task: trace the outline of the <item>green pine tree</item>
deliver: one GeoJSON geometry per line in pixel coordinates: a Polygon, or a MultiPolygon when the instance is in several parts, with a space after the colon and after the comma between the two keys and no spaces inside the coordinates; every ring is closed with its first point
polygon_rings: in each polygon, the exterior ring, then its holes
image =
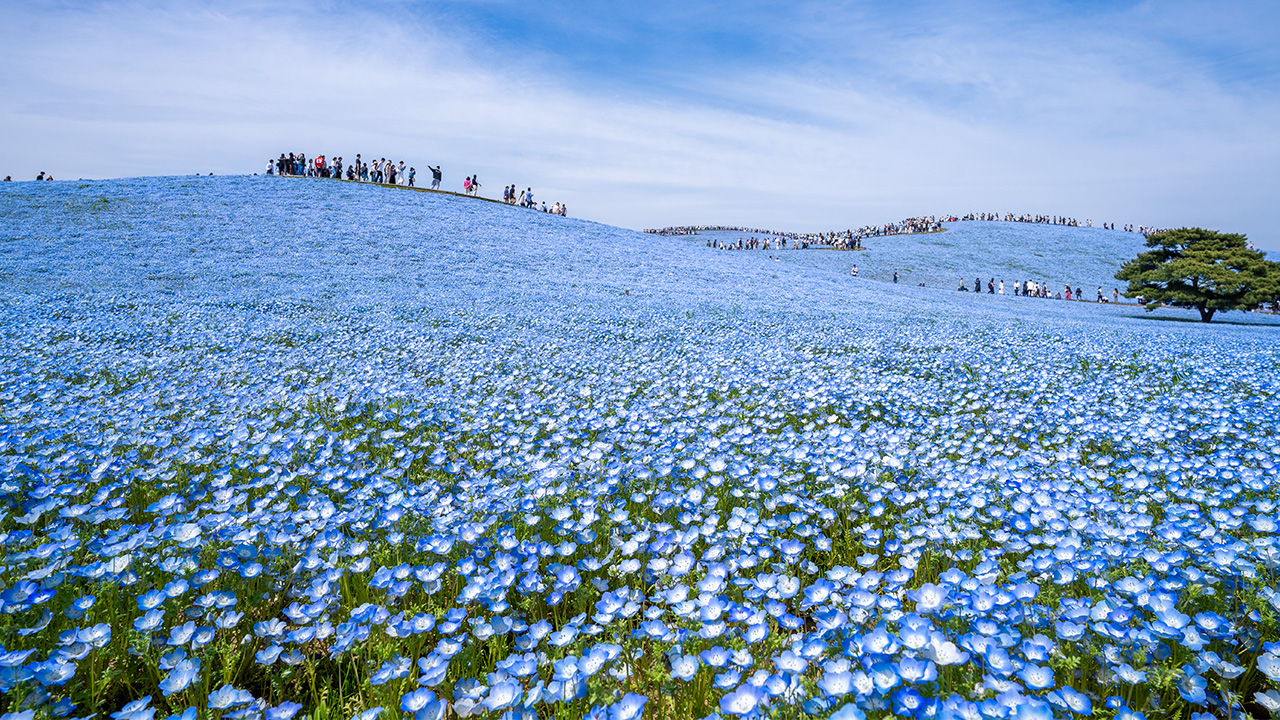
{"type": "Polygon", "coordinates": [[[1162,304],[1178,307],[1194,307],[1199,311],[1202,322],[1209,322],[1218,310],[1248,310],[1280,298],[1280,264],[1266,260],[1263,252],[1249,249],[1245,235],[1224,233],[1195,228],[1180,228],[1150,235],[1145,243],[1149,249],[1125,264],[1114,277],[1129,282],[1125,297],[1144,297],[1149,311],[1162,304]]]}

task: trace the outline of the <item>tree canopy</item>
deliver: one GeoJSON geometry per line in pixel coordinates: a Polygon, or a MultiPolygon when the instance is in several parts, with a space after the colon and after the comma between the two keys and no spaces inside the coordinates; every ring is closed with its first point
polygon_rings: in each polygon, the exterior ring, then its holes
{"type": "Polygon", "coordinates": [[[1264,252],[1249,249],[1245,235],[1215,232],[1198,228],[1180,228],[1150,235],[1145,243],[1149,249],[1125,264],[1114,277],[1129,282],[1125,297],[1144,297],[1149,310],[1163,304],[1178,307],[1195,307],[1199,312],[1202,322],[1209,322],[1218,310],[1247,310],[1280,298],[1280,264],[1266,260],[1264,252]]]}

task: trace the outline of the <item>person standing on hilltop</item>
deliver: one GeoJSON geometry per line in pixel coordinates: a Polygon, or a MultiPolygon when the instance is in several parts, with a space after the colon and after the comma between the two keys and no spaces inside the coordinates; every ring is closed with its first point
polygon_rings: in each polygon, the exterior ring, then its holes
{"type": "Polygon", "coordinates": [[[415,168],[410,167],[408,171],[408,187],[413,188],[415,180],[416,172],[415,168]]]}
{"type": "Polygon", "coordinates": [[[476,197],[478,197],[478,191],[480,184],[478,181],[478,175],[474,175],[476,176],[472,176],[471,185],[471,194],[476,197]]]}
{"type": "Polygon", "coordinates": [[[442,172],[440,166],[438,165],[434,167],[428,166],[428,168],[432,173],[432,180],[431,189],[435,190],[439,190],[442,179],[442,172]]]}
{"type": "Polygon", "coordinates": [[[398,169],[398,176],[400,179],[400,185],[405,185],[407,181],[405,167],[405,163],[402,159],[399,164],[398,169]]]}
{"type": "Polygon", "coordinates": [[[467,176],[464,181],[463,186],[464,191],[464,195],[470,195],[472,184],[471,176],[467,176]]]}

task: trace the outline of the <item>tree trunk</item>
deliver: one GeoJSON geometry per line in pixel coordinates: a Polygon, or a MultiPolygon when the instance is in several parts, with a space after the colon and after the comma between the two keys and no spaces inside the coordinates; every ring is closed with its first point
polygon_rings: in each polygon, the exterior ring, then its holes
{"type": "Polygon", "coordinates": [[[1196,305],[1203,323],[1209,323],[1216,310],[1212,308],[1208,308],[1203,305],[1196,305]]]}

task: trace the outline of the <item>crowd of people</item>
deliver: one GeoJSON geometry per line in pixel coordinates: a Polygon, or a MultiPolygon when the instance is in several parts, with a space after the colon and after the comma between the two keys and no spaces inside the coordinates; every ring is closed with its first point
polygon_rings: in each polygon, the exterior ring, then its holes
{"type": "MultiPolygon", "coordinates": [[[[1093,222],[1087,219],[1082,223],[1077,219],[1063,216],[1031,214],[1019,214],[1006,213],[1002,215],[995,213],[971,213],[960,217],[952,216],[947,220],[951,222],[970,221],[997,221],[1060,225],[1074,227],[1094,227],[1093,222]]],[[[1123,232],[1135,232],[1147,236],[1165,231],[1169,228],[1158,228],[1141,225],[1127,224],[1121,227],[1123,232]]],[[[1103,222],[1099,227],[1103,229],[1116,230],[1116,224],[1103,222]]]]}
{"type": "MultiPolygon", "coordinates": [[[[1070,284],[1065,284],[1064,290],[1054,292],[1047,283],[1030,280],[1015,280],[1012,286],[1012,292],[1014,296],[1073,301],[1085,301],[1085,292],[1078,286],[1073,290],[1070,284]]],[[[1118,289],[1114,287],[1109,300],[1101,285],[1097,289],[1095,303],[1119,303],[1121,298],[1118,289]]],[[[986,283],[986,294],[1005,295],[1005,281],[991,278],[986,283]]],[[[974,278],[972,292],[983,293],[983,283],[981,278],[974,278]]],[[[962,277],[956,290],[962,292],[970,291],[967,281],[962,277]]],[[[895,283],[898,275],[895,271],[895,283]]],[[[1143,302],[1139,297],[1138,302],[1143,302]]]]}
{"type": "MultiPolygon", "coordinates": [[[[1002,215],[997,213],[970,213],[963,216],[954,216],[950,217],[950,222],[973,221],[994,221],[1060,225],[1074,227],[1093,227],[1092,220],[1085,220],[1083,223],[1076,219],[1063,216],[1034,214],[1020,214],[1006,213],[1002,215]]],[[[1104,229],[1114,229],[1114,224],[1104,223],[1100,226],[1104,229]]]]}
{"type": "MultiPolygon", "coordinates": [[[[357,154],[354,161],[347,164],[340,155],[331,159],[322,154],[309,158],[303,153],[281,153],[279,157],[266,163],[266,174],[276,176],[309,177],[326,178],[416,188],[416,167],[407,167],[404,161],[397,162],[383,158],[367,161],[357,154]]],[[[514,184],[504,188],[503,203],[537,210],[531,187],[518,193],[514,184]]],[[[463,182],[463,195],[479,198],[480,185],[477,174],[466,176],[463,182]]],[[[441,166],[426,166],[431,175],[430,190],[441,190],[443,175],[441,166]]],[[[567,206],[559,201],[549,208],[544,201],[540,208],[542,212],[567,216],[567,206]]]]}
{"type": "MultiPolygon", "coordinates": [[[[678,236],[695,235],[704,232],[739,232],[792,240],[791,246],[803,249],[815,245],[829,246],[839,249],[861,250],[864,238],[938,232],[944,230],[944,223],[971,221],[994,221],[1048,224],[1075,227],[1094,227],[1092,220],[1081,221],[1075,218],[1055,215],[996,213],[984,213],[962,215],[922,216],[877,226],[868,226],[855,230],[834,231],[823,233],[799,233],[734,226],[706,225],[680,226],[643,230],[647,233],[666,236],[678,236]]],[[[710,241],[709,246],[739,249],[767,249],[781,246],[778,239],[772,243],[755,238],[745,238],[735,242],[722,243],[710,241]]],[[[1149,235],[1164,231],[1164,229],[1138,225],[1125,225],[1122,230],[1149,235]]],[[[1099,228],[1116,230],[1116,223],[1102,223],[1099,228]]]]}
{"type": "Polygon", "coordinates": [[[730,249],[764,249],[781,248],[806,249],[812,246],[823,246],[847,250],[861,250],[863,238],[935,232],[943,230],[942,221],[934,216],[913,218],[878,226],[869,226],[855,230],[803,233],[732,226],[675,226],[658,229],[645,229],[645,233],[667,236],[682,236],[699,234],[703,232],[739,232],[773,237],[771,243],[768,238],[751,237],[723,243],[718,240],[709,240],[707,246],[730,249]]]}
{"type": "Polygon", "coordinates": [[[542,212],[563,216],[567,216],[567,205],[557,202],[549,208],[543,200],[540,209],[535,201],[532,189],[527,187],[525,191],[518,191],[516,185],[504,186],[503,202],[521,207],[532,209],[538,209],[542,212]]]}
{"type": "MultiPolygon", "coordinates": [[[[341,155],[331,159],[322,154],[309,159],[302,153],[282,153],[278,158],[267,163],[266,175],[327,178],[411,187],[416,187],[416,167],[407,167],[404,161],[396,162],[383,158],[373,161],[364,161],[359,153],[353,162],[346,163],[341,155]]],[[[429,169],[433,174],[432,188],[438,189],[441,177],[439,167],[429,169]]]]}

